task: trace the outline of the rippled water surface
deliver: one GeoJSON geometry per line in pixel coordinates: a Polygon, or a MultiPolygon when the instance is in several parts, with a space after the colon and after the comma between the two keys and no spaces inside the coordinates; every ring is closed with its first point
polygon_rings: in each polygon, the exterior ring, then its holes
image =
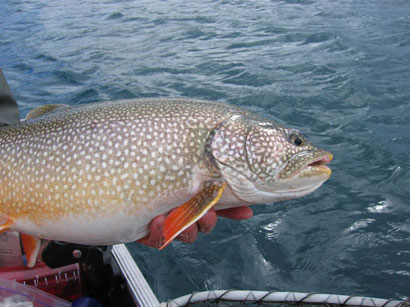
{"type": "Polygon", "coordinates": [[[29,1],[10,0],[0,2],[0,64],[20,105],[22,117],[33,107],[46,103],[79,104],[111,99],[154,96],[182,96],[223,101],[244,106],[302,131],[315,143],[334,153],[333,176],[321,189],[302,199],[255,207],[255,217],[245,221],[220,220],[212,235],[202,235],[193,246],[175,242],[162,253],[134,243],[128,246],[161,301],[200,290],[229,288],[318,292],[404,298],[410,295],[410,7],[409,1],[298,0],[278,1],[227,0],[223,1],[47,1],[43,0],[29,1]]]}

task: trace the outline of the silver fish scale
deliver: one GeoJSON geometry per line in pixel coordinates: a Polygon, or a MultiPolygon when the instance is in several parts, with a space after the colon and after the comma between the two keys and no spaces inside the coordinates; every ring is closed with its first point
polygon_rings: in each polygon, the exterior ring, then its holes
{"type": "Polygon", "coordinates": [[[19,126],[0,130],[0,198],[1,212],[14,216],[23,216],[34,220],[45,217],[57,218],[64,215],[88,214],[92,216],[97,210],[112,214],[119,210],[126,210],[131,214],[154,199],[168,196],[186,190],[192,184],[191,180],[193,168],[204,163],[204,149],[207,137],[212,129],[232,113],[247,113],[229,105],[199,101],[176,99],[137,99],[94,104],[53,111],[41,117],[27,121],[19,126]]]}

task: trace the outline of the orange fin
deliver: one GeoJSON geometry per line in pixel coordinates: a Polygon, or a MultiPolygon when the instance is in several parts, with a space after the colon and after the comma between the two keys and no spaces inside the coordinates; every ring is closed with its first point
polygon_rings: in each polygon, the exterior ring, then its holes
{"type": "Polygon", "coordinates": [[[0,224],[0,233],[7,231],[8,231],[13,224],[13,221],[9,218],[4,218],[4,223],[0,224]]]}
{"type": "Polygon", "coordinates": [[[31,268],[35,265],[40,246],[41,240],[30,235],[20,233],[20,237],[21,235],[21,240],[23,247],[25,253],[27,258],[27,266],[31,268]]]}
{"type": "Polygon", "coordinates": [[[210,208],[216,204],[221,196],[226,185],[225,181],[222,183],[219,181],[211,181],[213,182],[208,182],[202,185],[200,191],[191,199],[169,214],[164,223],[164,243],[160,248],[160,250],[164,249],[175,237],[203,216],[210,208]]]}

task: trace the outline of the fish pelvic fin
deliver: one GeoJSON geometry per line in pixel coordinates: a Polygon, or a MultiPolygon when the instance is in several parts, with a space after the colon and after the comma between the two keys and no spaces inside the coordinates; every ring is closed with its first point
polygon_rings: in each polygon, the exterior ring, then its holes
{"type": "Polygon", "coordinates": [[[36,260],[39,252],[41,241],[41,239],[34,237],[33,236],[21,233],[20,236],[23,248],[27,258],[27,267],[31,268],[35,266],[36,260]]]}
{"type": "Polygon", "coordinates": [[[4,222],[0,224],[0,233],[5,232],[9,230],[10,230],[11,226],[14,224],[11,218],[6,217],[1,219],[5,220],[4,221],[4,222]]]}
{"type": "Polygon", "coordinates": [[[46,104],[48,105],[43,105],[33,109],[26,115],[26,120],[31,119],[37,118],[54,110],[58,108],[67,107],[69,107],[69,105],[61,104],[46,104]]]}
{"type": "Polygon", "coordinates": [[[176,237],[183,231],[199,219],[212,207],[218,202],[226,186],[226,182],[222,182],[219,180],[214,180],[203,183],[199,192],[191,199],[174,210],[168,215],[164,223],[163,231],[164,233],[164,244],[158,249],[162,250],[176,237]]]}

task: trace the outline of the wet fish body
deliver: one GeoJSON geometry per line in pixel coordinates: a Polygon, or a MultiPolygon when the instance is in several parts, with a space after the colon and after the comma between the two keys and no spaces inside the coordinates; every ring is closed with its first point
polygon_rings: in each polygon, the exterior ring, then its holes
{"type": "Polygon", "coordinates": [[[144,237],[151,219],[185,203],[184,207],[165,224],[168,229],[176,228],[167,235],[174,236],[216,204],[219,208],[270,202],[302,196],[318,188],[330,175],[330,169],[324,165],[332,159],[330,154],[311,145],[298,131],[286,128],[237,107],[221,103],[186,99],[132,99],[70,107],[62,106],[41,107],[28,115],[29,119],[19,125],[0,130],[0,216],[5,220],[1,230],[14,230],[37,237],[83,244],[105,245],[131,241],[144,237]],[[188,220],[181,220],[181,214],[190,216],[188,220]]]}

